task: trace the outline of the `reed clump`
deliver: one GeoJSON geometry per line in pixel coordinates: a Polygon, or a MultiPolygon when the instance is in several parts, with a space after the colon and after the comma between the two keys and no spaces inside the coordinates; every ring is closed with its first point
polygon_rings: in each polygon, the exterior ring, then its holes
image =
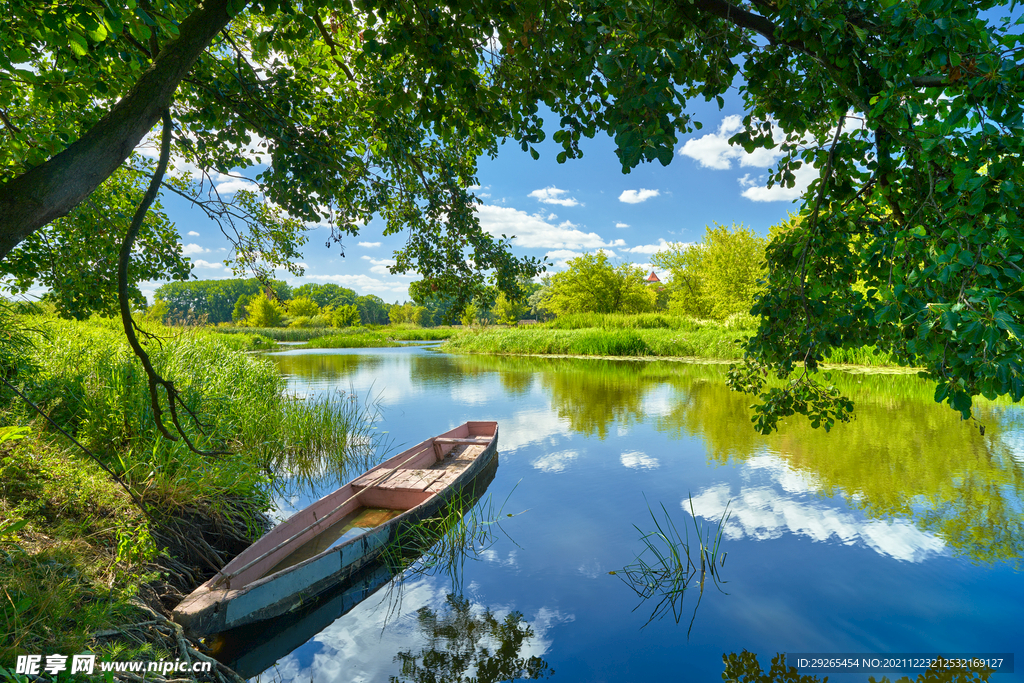
{"type": "Polygon", "coordinates": [[[449,339],[460,332],[452,328],[385,327],[374,329],[355,328],[342,334],[335,334],[312,339],[302,348],[381,348],[405,346],[402,342],[427,341],[437,341],[449,339]]]}
{"type": "Polygon", "coordinates": [[[661,328],[597,328],[561,329],[526,327],[475,330],[461,334],[442,345],[441,350],[457,353],[490,353],[494,354],[545,355],[692,357],[729,360],[742,358],[742,334],[716,325],[709,324],[692,331],[661,328]]]}
{"type": "Polygon", "coordinates": [[[293,397],[286,394],[284,381],[270,360],[243,352],[251,341],[194,330],[180,331],[144,323],[144,330],[161,337],[147,343],[156,370],[174,383],[195,419],[184,418],[184,429],[199,449],[224,453],[206,456],[158,435],[145,374],[124,341],[119,321],[96,319],[80,323],[35,315],[29,321],[15,315],[8,321],[20,329],[18,347],[2,349],[3,376],[54,422],[47,422],[9,388],[0,391],[0,535],[0,615],[7,630],[0,644],[0,660],[13,661],[12,652],[80,652],[91,633],[123,623],[139,595],[160,612],[167,609],[265,531],[272,497],[284,481],[334,474],[354,460],[372,460],[375,440],[369,408],[348,396],[293,397]],[[91,456],[69,439],[73,436],[91,456]]]}

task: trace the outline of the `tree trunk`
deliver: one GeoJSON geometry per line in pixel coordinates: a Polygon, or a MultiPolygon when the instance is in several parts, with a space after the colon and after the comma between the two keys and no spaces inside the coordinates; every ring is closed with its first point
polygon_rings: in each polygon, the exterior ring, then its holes
{"type": "Polygon", "coordinates": [[[230,21],[228,0],[204,0],[202,6],[188,15],[179,27],[179,37],[166,45],[136,84],[110,111],[77,141],[42,164],[0,186],[0,259],[4,258],[15,246],[37,229],[66,214],[91,193],[124,162],[143,138],[159,120],[162,112],[168,107],[180,82],[215,37],[230,21]]]}

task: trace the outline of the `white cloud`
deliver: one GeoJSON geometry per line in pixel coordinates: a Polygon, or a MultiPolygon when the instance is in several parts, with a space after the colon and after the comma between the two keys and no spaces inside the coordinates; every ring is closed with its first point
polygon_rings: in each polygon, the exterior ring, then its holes
{"type": "Polygon", "coordinates": [[[819,175],[819,171],[809,164],[805,164],[794,172],[795,182],[794,187],[788,188],[777,184],[770,189],[763,185],[763,177],[754,179],[748,174],[739,179],[740,185],[746,188],[742,191],[742,196],[753,201],[762,202],[785,201],[793,201],[802,197],[809,186],[819,175]]]}
{"type": "Polygon", "coordinates": [[[660,237],[657,244],[640,245],[623,250],[629,253],[633,253],[651,255],[668,249],[676,243],[671,243],[660,237]]]}
{"type": "Polygon", "coordinates": [[[616,228],[629,228],[630,226],[631,225],[621,222],[617,222],[615,225],[616,228]]]}
{"type": "Polygon", "coordinates": [[[193,268],[210,269],[224,269],[225,267],[223,263],[212,263],[204,260],[201,259],[192,261],[193,268]]]}
{"type": "Polygon", "coordinates": [[[200,235],[201,234],[195,231],[189,231],[186,236],[199,237],[200,235]]]}
{"type": "Polygon", "coordinates": [[[638,190],[629,190],[623,191],[619,197],[619,201],[631,204],[635,204],[643,202],[650,198],[660,196],[660,190],[642,189],[638,190]]]}
{"type": "Polygon", "coordinates": [[[559,205],[569,207],[581,205],[575,198],[569,197],[562,198],[561,195],[566,194],[567,191],[551,186],[546,188],[532,191],[528,196],[538,199],[542,203],[559,205]]]}
{"type": "Polygon", "coordinates": [[[603,247],[620,247],[626,244],[620,239],[609,242],[596,233],[578,230],[576,225],[567,220],[555,226],[540,215],[534,215],[512,208],[484,204],[476,207],[481,225],[485,231],[494,236],[506,235],[514,236],[513,243],[520,248],[553,249],[595,249],[603,247]]]}
{"type": "Polygon", "coordinates": [[[186,256],[190,256],[194,255],[199,254],[209,253],[210,250],[204,248],[197,244],[190,243],[183,246],[182,250],[182,254],[186,256]]]}
{"type": "Polygon", "coordinates": [[[575,451],[562,451],[543,456],[535,460],[531,463],[534,468],[544,472],[553,473],[561,472],[565,470],[571,462],[577,458],[579,454],[575,451]]]}
{"type": "Polygon", "coordinates": [[[660,466],[658,459],[639,451],[628,451],[622,453],[620,457],[621,463],[625,466],[632,469],[654,469],[660,466]]]}
{"type": "MultiPolygon", "coordinates": [[[[679,154],[696,160],[701,167],[722,170],[732,168],[732,160],[738,160],[741,167],[769,168],[783,154],[778,147],[769,150],[760,148],[749,154],[742,147],[729,144],[728,140],[743,128],[742,119],[738,114],[724,117],[717,132],[687,141],[679,150],[679,154]]],[[[783,142],[784,138],[782,131],[773,126],[773,138],[777,144],[783,142]]]]}
{"type": "MultiPolygon", "coordinates": [[[[919,562],[944,551],[945,543],[939,536],[920,530],[908,520],[896,519],[886,521],[866,518],[859,513],[847,511],[820,496],[821,485],[814,476],[793,468],[786,460],[774,455],[759,455],[745,462],[744,483],[736,494],[727,483],[709,487],[691,499],[696,515],[714,524],[722,518],[727,506],[730,514],[724,529],[725,537],[732,539],[748,537],[758,540],[778,538],[788,533],[820,542],[835,540],[845,545],[863,545],[880,554],[902,561],[919,562]]],[[[680,504],[684,511],[689,511],[691,500],[683,499],[680,504]]]]}
{"type": "Polygon", "coordinates": [[[545,254],[546,258],[553,259],[570,259],[582,256],[585,253],[571,250],[552,250],[545,254]]]}
{"type": "Polygon", "coordinates": [[[363,293],[394,293],[408,298],[408,282],[395,282],[382,280],[363,274],[352,274],[342,275],[336,274],[334,275],[306,275],[310,279],[336,283],[363,293]]]}
{"type": "Polygon", "coordinates": [[[382,242],[358,242],[358,245],[365,248],[375,248],[380,246],[382,242]]]}
{"type": "MultiPolygon", "coordinates": [[[[375,259],[369,256],[363,255],[361,259],[369,261],[373,264],[370,271],[376,274],[383,275],[392,275],[389,267],[396,265],[396,261],[393,259],[375,259]]],[[[399,277],[416,277],[416,274],[394,274],[399,277]]]]}
{"type": "Polygon", "coordinates": [[[247,190],[255,192],[259,190],[258,186],[253,182],[246,178],[236,177],[218,172],[214,172],[209,175],[215,186],[218,193],[222,195],[229,195],[241,190],[247,190]]]}

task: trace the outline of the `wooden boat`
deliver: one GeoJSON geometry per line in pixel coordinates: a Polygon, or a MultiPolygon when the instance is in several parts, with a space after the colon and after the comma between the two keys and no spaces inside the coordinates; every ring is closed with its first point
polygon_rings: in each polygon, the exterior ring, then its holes
{"type": "MultiPolygon", "coordinates": [[[[219,633],[206,639],[205,643],[210,654],[247,680],[254,678],[269,668],[386,586],[402,570],[391,562],[379,557],[338,584],[292,611],[272,620],[262,621],[219,633]]],[[[476,503],[483,495],[494,477],[498,464],[496,455],[485,468],[463,490],[463,501],[467,507],[476,503]]],[[[429,532],[423,541],[422,551],[426,551],[431,542],[429,532]]]]}
{"type": "Polygon", "coordinates": [[[281,616],[339,583],[377,558],[404,525],[416,524],[434,515],[483,471],[496,454],[498,431],[496,422],[468,422],[398,454],[279,524],[182,601],[171,616],[192,636],[198,637],[281,616]]]}

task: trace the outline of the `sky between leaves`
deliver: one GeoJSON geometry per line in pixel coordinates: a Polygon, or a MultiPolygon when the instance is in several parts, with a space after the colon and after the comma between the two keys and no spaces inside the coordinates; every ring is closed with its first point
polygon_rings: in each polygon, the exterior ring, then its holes
{"type": "MultiPolygon", "coordinates": [[[[542,157],[536,162],[513,141],[500,146],[497,159],[481,158],[475,195],[481,200],[478,211],[482,226],[491,234],[513,236],[513,251],[520,256],[547,257],[549,273],[565,269],[567,259],[603,249],[615,264],[631,262],[650,270],[650,256],[671,242],[699,242],[708,223],[742,223],[762,235],[798,207],[794,203],[817,174],[810,167],[799,169],[795,188],[766,187],[767,170],[778,158],[777,150],[759,150],[749,155],[726,140],[740,130],[742,112],[737,94],[721,112],[715,104],[694,103],[690,111],[705,127],[681,139],[671,165],[645,164],[624,175],[614,154],[614,142],[604,134],[584,143],[584,158],[559,164],[554,159],[560,148],[549,140],[537,146],[542,157]]],[[[340,284],[362,294],[374,294],[389,302],[408,300],[408,282],[419,278],[416,274],[392,275],[392,250],[404,244],[405,235],[382,236],[384,222],[376,217],[357,236],[344,239],[344,258],[337,244],[325,249],[326,227],[313,227],[303,253],[304,277],[293,277],[281,270],[277,276],[295,286],[309,282],[340,284]]],[[[236,277],[223,263],[230,247],[215,224],[184,200],[164,193],[162,200],[169,217],[175,223],[198,280],[236,277]]],[[[221,175],[212,178],[224,196],[249,185],[244,179],[221,175]]],[[[140,286],[150,302],[159,283],[152,282],[140,286]]]]}

